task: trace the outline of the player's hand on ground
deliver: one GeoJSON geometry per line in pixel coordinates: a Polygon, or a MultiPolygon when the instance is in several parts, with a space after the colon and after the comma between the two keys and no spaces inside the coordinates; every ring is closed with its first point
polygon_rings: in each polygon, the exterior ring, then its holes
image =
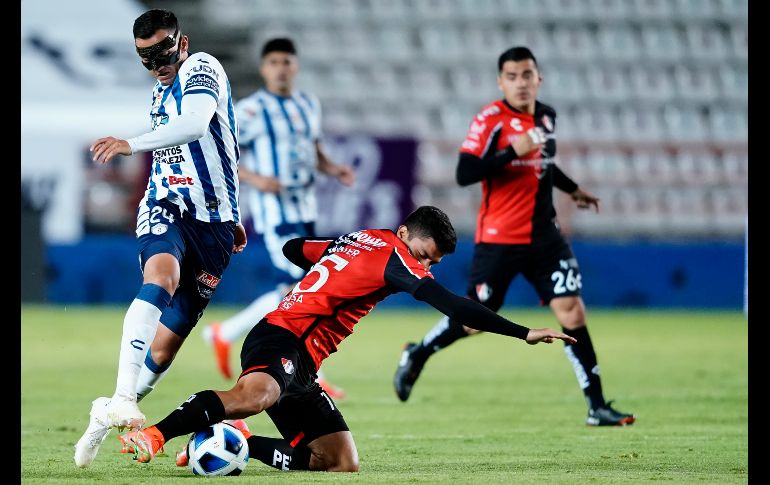
{"type": "Polygon", "coordinates": [[[540,150],[544,145],[546,141],[545,133],[542,128],[538,127],[529,129],[526,133],[526,136],[519,136],[513,141],[511,145],[518,157],[524,156],[536,150],[540,150]]]}
{"type": "Polygon", "coordinates": [[[588,209],[593,205],[597,213],[599,212],[599,198],[588,192],[579,188],[570,194],[573,201],[575,201],[578,208],[583,209],[588,209]]]}
{"type": "Polygon", "coordinates": [[[247,237],[246,232],[244,226],[240,223],[236,224],[234,243],[232,251],[233,254],[237,254],[243,251],[247,244],[247,237]]]}
{"type": "Polygon", "coordinates": [[[355,181],[355,173],[351,167],[347,165],[338,165],[338,170],[335,176],[343,185],[348,186],[352,186],[355,181]]]}
{"type": "Polygon", "coordinates": [[[131,155],[132,151],[127,141],[122,139],[118,139],[114,137],[105,137],[97,140],[91,145],[90,150],[92,154],[92,159],[103,164],[109,162],[117,155],[131,155]]]}
{"type": "Polygon", "coordinates": [[[575,338],[549,328],[539,328],[537,329],[530,329],[527,336],[526,341],[529,345],[534,345],[541,342],[550,344],[556,339],[562,340],[568,343],[573,344],[577,342],[575,338]]]}

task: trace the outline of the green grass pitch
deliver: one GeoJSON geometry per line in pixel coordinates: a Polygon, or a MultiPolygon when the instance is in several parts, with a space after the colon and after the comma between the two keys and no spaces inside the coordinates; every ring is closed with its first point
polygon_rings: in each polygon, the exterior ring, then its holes
{"type": "MultiPolygon", "coordinates": [[[[346,389],[349,398],[339,403],[359,449],[361,472],[353,474],[281,472],[252,459],[241,477],[204,479],[174,465],[173,454],[186,440],[180,437],[167,444],[168,454],[142,466],[121,453],[113,430],[91,467],[79,470],[73,463],[73,446],[86,426],[91,399],[113,392],[124,307],[22,306],[21,377],[21,470],[23,483],[187,484],[205,479],[207,483],[599,483],[666,481],[678,483],[744,483],[748,481],[748,393],[747,322],[740,312],[589,310],[589,326],[599,360],[606,398],[617,398],[617,408],[637,413],[637,424],[626,428],[595,428],[584,426],[585,403],[561,344],[529,346],[518,340],[487,334],[463,340],[431,359],[407,404],[397,401],[391,381],[404,341],[421,338],[440,315],[431,309],[408,311],[381,309],[360,321],[356,331],[324,365],[328,378],[346,389]]],[[[215,370],[212,352],[203,344],[197,327],[166,377],[140,405],[151,423],[158,421],[196,390],[230,388],[215,370]]],[[[511,308],[502,313],[517,322],[534,327],[557,326],[548,311],[511,308]]],[[[254,433],[278,436],[267,415],[259,415],[246,419],[254,433]]],[[[201,323],[206,323],[232,315],[238,308],[210,307],[201,323]]],[[[232,361],[237,370],[239,344],[232,361]]]]}

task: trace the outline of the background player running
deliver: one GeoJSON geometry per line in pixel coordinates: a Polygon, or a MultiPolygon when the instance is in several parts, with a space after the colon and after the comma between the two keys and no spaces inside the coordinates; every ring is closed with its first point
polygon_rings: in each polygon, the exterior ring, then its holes
{"type": "MultiPolygon", "coordinates": [[[[248,186],[243,198],[257,237],[252,239],[251,246],[263,244],[266,248],[273,266],[273,275],[265,275],[265,279],[274,283],[276,288],[258,297],[247,307],[225,321],[207,326],[202,335],[214,349],[218,367],[224,378],[231,379],[230,350],[232,343],[244,335],[270,311],[274,310],[288,290],[303,276],[302,270],[285,259],[281,251],[285,242],[296,237],[314,236],[318,214],[315,190],[316,170],[334,177],[347,186],[352,185],[355,177],[351,167],[333,163],[321,147],[321,106],[317,97],[312,94],[294,89],[294,82],[299,70],[299,63],[295,46],[292,40],[287,38],[274,38],[265,43],[261,51],[260,72],[266,86],[238,102],[236,108],[243,156],[239,168],[240,181],[248,186]]],[[[324,380],[319,371],[319,384],[335,399],[343,398],[344,392],[324,380]]]]}
{"type": "MultiPolygon", "coordinates": [[[[615,410],[604,399],[597,360],[586,324],[585,306],[581,296],[582,281],[579,266],[570,246],[560,233],[552,200],[553,186],[569,194],[581,210],[593,207],[598,211],[599,199],[581,188],[561,171],[554,161],[556,150],[555,109],[536,100],[542,80],[534,55],[527,47],[513,47],[499,56],[497,84],[504,96],[484,107],[474,118],[460,150],[456,180],[463,186],[481,181],[483,193],[477,220],[474,253],[467,296],[494,311],[500,310],[511,281],[521,272],[537,292],[543,304],[549,305],[565,333],[576,338],[578,342],[565,341],[565,352],[573,367],[588,404],[587,425],[627,425],[635,422],[635,416],[615,410]]],[[[444,316],[425,336],[420,343],[407,343],[394,377],[395,390],[400,400],[406,401],[428,358],[437,351],[468,335],[477,333],[472,321],[444,316]]]]}

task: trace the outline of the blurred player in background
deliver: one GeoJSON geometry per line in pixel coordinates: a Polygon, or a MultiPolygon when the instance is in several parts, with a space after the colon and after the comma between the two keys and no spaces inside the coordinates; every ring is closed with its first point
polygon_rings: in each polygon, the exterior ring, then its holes
{"type": "Polygon", "coordinates": [[[241,375],[230,391],[205,390],[194,394],[160,422],[133,435],[138,462],[149,462],[167,440],[203,429],[226,418],[243,418],[266,411],[282,435],[283,439],[257,436],[246,432],[250,456],[278,469],[354,472],[359,470],[358,453],[351,433],[340,411],[315,380],[317,371],[325,360],[353,330],[358,321],[389,295],[404,291],[453,318],[471,322],[475,328],[518,338],[532,344],[560,339],[574,344],[576,339],[547,328],[530,329],[511,322],[475,302],[451,293],[432,278],[429,268],[456,249],[456,234],[446,214],[434,207],[424,206],[414,210],[397,230],[367,229],[328,239],[303,237],[288,241],[282,249],[286,257],[307,273],[279,305],[248,333],[241,352],[241,375]]]}
{"type": "MultiPolygon", "coordinates": [[[[536,290],[543,305],[548,304],[566,334],[575,338],[578,343],[566,342],[565,352],[574,369],[588,405],[587,425],[597,426],[633,424],[636,416],[617,411],[604,399],[596,356],[586,325],[585,307],[581,295],[581,276],[577,261],[569,245],[560,233],[552,200],[553,185],[567,193],[581,210],[593,207],[598,211],[599,199],[581,188],[555,165],[556,141],[554,132],[556,114],[553,108],[536,100],[542,80],[534,55],[527,47],[513,47],[499,57],[497,82],[504,98],[486,105],[473,120],[466,138],[461,146],[456,176],[461,186],[482,182],[483,197],[477,220],[475,247],[467,296],[494,311],[500,310],[511,282],[520,272],[536,290]]],[[[444,317],[425,336],[420,343],[407,343],[394,377],[395,390],[401,402],[407,400],[424,365],[431,355],[460,339],[479,332],[472,329],[474,321],[444,317]]]]}
{"type": "Polygon", "coordinates": [[[91,147],[93,160],[105,164],[117,156],[153,150],[153,164],[145,195],[139,205],[136,231],[143,284],[124,316],[116,388],[112,398],[102,397],[93,400],[88,428],[75,446],[75,464],[81,467],[89,466],[112,427],[135,429],[144,425],[145,419],[136,402],[150,392],[168,369],[176,354],[207,306],[233,253],[241,252],[246,244],[246,232],[239,222],[237,129],[227,75],[217,59],[206,53],[189,54],[189,38],[181,32],[175,14],[164,10],[149,10],[136,19],[133,28],[136,49],[142,63],[156,79],[150,116],[152,131],[127,140],[112,137],[100,138],[91,147]]]}
{"type": "MultiPolygon", "coordinates": [[[[289,38],[274,38],[264,44],[261,54],[260,72],[266,87],[237,102],[236,109],[244,157],[239,168],[240,180],[256,190],[244,191],[247,209],[253,222],[258,244],[264,244],[270,256],[274,269],[272,277],[276,284],[275,289],[260,296],[239,313],[224,321],[207,326],[202,336],[214,349],[219,370],[227,380],[232,377],[229,359],[231,344],[245,334],[266,314],[276,308],[285,294],[304,273],[284,258],[281,249],[286,241],[295,238],[315,235],[315,223],[318,213],[314,186],[317,170],[334,177],[348,187],[354,183],[354,173],[350,167],[333,163],[321,148],[321,107],[317,98],[311,94],[293,89],[299,66],[295,46],[289,38]]],[[[329,395],[338,400],[344,397],[343,391],[331,385],[319,373],[319,382],[329,395]]]]}

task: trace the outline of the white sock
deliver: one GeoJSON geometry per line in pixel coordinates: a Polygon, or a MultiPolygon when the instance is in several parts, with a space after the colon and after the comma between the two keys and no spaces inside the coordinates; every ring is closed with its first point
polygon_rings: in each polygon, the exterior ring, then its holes
{"type": "Polygon", "coordinates": [[[155,334],[162,311],[156,306],[140,299],[134,299],[125,315],[121,342],[116,389],[113,399],[136,400],[137,380],[147,352],[155,334]]]}
{"type": "Polygon", "coordinates": [[[283,296],[277,289],[260,296],[247,307],[232,317],[222,322],[220,330],[220,337],[229,342],[233,342],[250,331],[266,314],[276,309],[283,296]]]}
{"type": "Polygon", "coordinates": [[[149,369],[147,365],[143,363],[137,381],[136,391],[137,397],[137,401],[141,401],[145,397],[151,392],[159,381],[165,376],[168,371],[168,367],[160,373],[156,373],[149,369]]]}

